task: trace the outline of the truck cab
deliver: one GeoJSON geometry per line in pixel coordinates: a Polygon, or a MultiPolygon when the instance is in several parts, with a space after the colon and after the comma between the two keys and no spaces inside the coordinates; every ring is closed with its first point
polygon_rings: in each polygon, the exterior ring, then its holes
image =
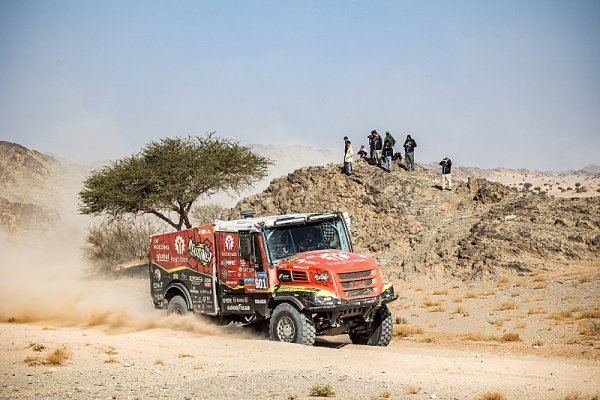
{"type": "Polygon", "coordinates": [[[391,284],[383,282],[374,259],[353,252],[349,231],[349,217],[342,213],[311,213],[247,218],[231,221],[220,221],[185,230],[151,237],[149,269],[152,301],[157,308],[166,308],[168,313],[184,314],[191,312],[212,316],[219,321],[268,325],[270,337],[275,340],[313,345],[316,335],[334,335],[348,333],[353,343],[386,346],[392,338],[392,318],[386,304],[397,298],[391,284]]]}

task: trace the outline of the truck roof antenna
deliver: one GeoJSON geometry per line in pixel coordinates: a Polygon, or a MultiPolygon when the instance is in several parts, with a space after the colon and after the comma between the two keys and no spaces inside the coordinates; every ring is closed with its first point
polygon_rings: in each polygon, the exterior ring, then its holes
{"type": "Polygon", "coordinates": [[[252,210],[243,210],[245,211],[241,211],[241,214],[244,219],[251,218],[252,218],[256,215],[256,211],[252,210]]]}

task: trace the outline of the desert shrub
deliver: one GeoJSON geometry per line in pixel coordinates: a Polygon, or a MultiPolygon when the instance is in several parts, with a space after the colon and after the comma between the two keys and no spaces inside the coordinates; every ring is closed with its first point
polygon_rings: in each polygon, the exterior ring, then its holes
{"type": "Polygon", "coordinates": [[[330,397],[335,396],[335,392],[331,384],[318,384],[311,386],[309,390],[309,394],[310,396],[321,397],[330,397]]]}
{"type": "Polygon", "coordinates": [[[406,325],[395,325],[393,328],[393,336],[402,337],[406,337],[410,336],[414,334],[421,334],[424,332],[423,329],[406,325]]]}
{"type": "Polygon", "coordinates": [[[45,365],[60,366],[64,365],[66,361],[72,358],[72,353],[68,351],[65,347],[60,347],[48,353],[44,357],[36,356],[29,356],[25,358],[24,362],[30,366],[45,365]]]}
{"type": "Polygon", "coordinates": [[[510,342],[521,341],[521,339],[519,333],[513,332],[506,332],[508,333],[504,333],[500,339],[501,341],[506,342],[510,342]]]}
{"type": "Polygon", "coordinates": [[[434,295],[446,295],[448,294],[448,290],[447,289],[444,289],[440,290],[435,290],[431,293],[434,295]]]}
{"type": "Polygon", "coordinates": [[[211,223],[215,220],[223,217],[226,210],[226,208],[221,206],[217,204],[203,204],[205,205],[200,205],[194,208],[191,213],[191,216],[198,225],[206,224],[211,223]]]}
{"type": "Polygon", "coordinates": [[[495,391],[491,391],[482,394],[477,397],[476,400],[506,400],[506,398],[502,393],[495,391]]]}
{"type": "Polygon", "coordinates": [[[528,191],[533,185],[533,184],[529,182],[525,182],[527,183],[524,183],[523,187],[525,191],[528,191]]]}
{"type": "Polygon", "coordinates": [[[34,351],[39,352],[44,351],[46,347],[42,344],[36,343],[32,343],[29,347],[34,351]]]}
{"type": "Polygon", "coordinates": [[[104,361],[104,363],[109,364],[119,364],[119,362],[117,358],[110,356],[109,358],[104,361]]]}
{"type": "Polygon", "coordinates": [[[576,184],[575,182],[575,187],[579,188],[581,185],[580,181],[579,183],[578,181],[576,184]]]}
{"type": "Polygon", "coordinates": [[[515,302],[511,301],[507,301],[497,305],[495,308],[496,311],[503,311],[512,309],[516,309],[519,307],[518,306],[515,302]]]}
{"type": "Polygon", "coordinates": [[[148,253],[149,239],[150,236],[160,231],[159,225],[146,219],[137,219],[129,220],[121,219],[119,220],[106,220],[99,224],[90,226],[86,239],[87,245],[84,250],[85,256],[91,261],[94,272],[101,273],[111,273],[117,271],[124,263],[136,260],[146,259],[148,253]]]}
{"type": "Polygon", "coordinates": [[[536,186],[535,188],[534,186],[534,190],[539,191],[541,190],[541,187],[540,186],[536,186]]]}

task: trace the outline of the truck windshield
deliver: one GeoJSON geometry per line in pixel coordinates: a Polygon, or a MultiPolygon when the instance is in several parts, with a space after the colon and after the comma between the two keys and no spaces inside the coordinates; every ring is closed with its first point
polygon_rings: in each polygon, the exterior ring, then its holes
{"type": "Polygon", "coordinates": [[[345,227],[344,223],[338,218],[311,222],[301,225],[292,225],[267,228],[265,232],[267,240],[268,251],[273,262],[292,255],[308,251],[326,249],[336,249],[346,251],[351,251],[351,247],[345,227]]]}

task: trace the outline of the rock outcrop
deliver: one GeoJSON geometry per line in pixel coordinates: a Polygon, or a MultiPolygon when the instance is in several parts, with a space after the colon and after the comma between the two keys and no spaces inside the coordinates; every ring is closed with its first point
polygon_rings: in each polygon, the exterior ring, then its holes
{"type": "Polygon", "coordinates": [[[347,211],[352,219],[351,232],[356,250],[376,257],[388,276],[401,278],[416,274],[425,274],[434,276],[449,275],[466,278],[560,268],[571,262],[590,263],[600,267],[600,198],[561,199],[535,194],[518,192],[498,183],[473,178],[465,182],[457,182],[452,191],[442,191],[438,174],[421,167],[414,172],[407,172],[395,165],[392,174],[363,162],[357,162],[352,176],[344,176],[337,165],[302,168],[286,176],[273,180],[266,191],[243,200],[229,212],[228,218],[239,218],[240,210],[253,209],[260,215],[303,212],[347,211]]]}

